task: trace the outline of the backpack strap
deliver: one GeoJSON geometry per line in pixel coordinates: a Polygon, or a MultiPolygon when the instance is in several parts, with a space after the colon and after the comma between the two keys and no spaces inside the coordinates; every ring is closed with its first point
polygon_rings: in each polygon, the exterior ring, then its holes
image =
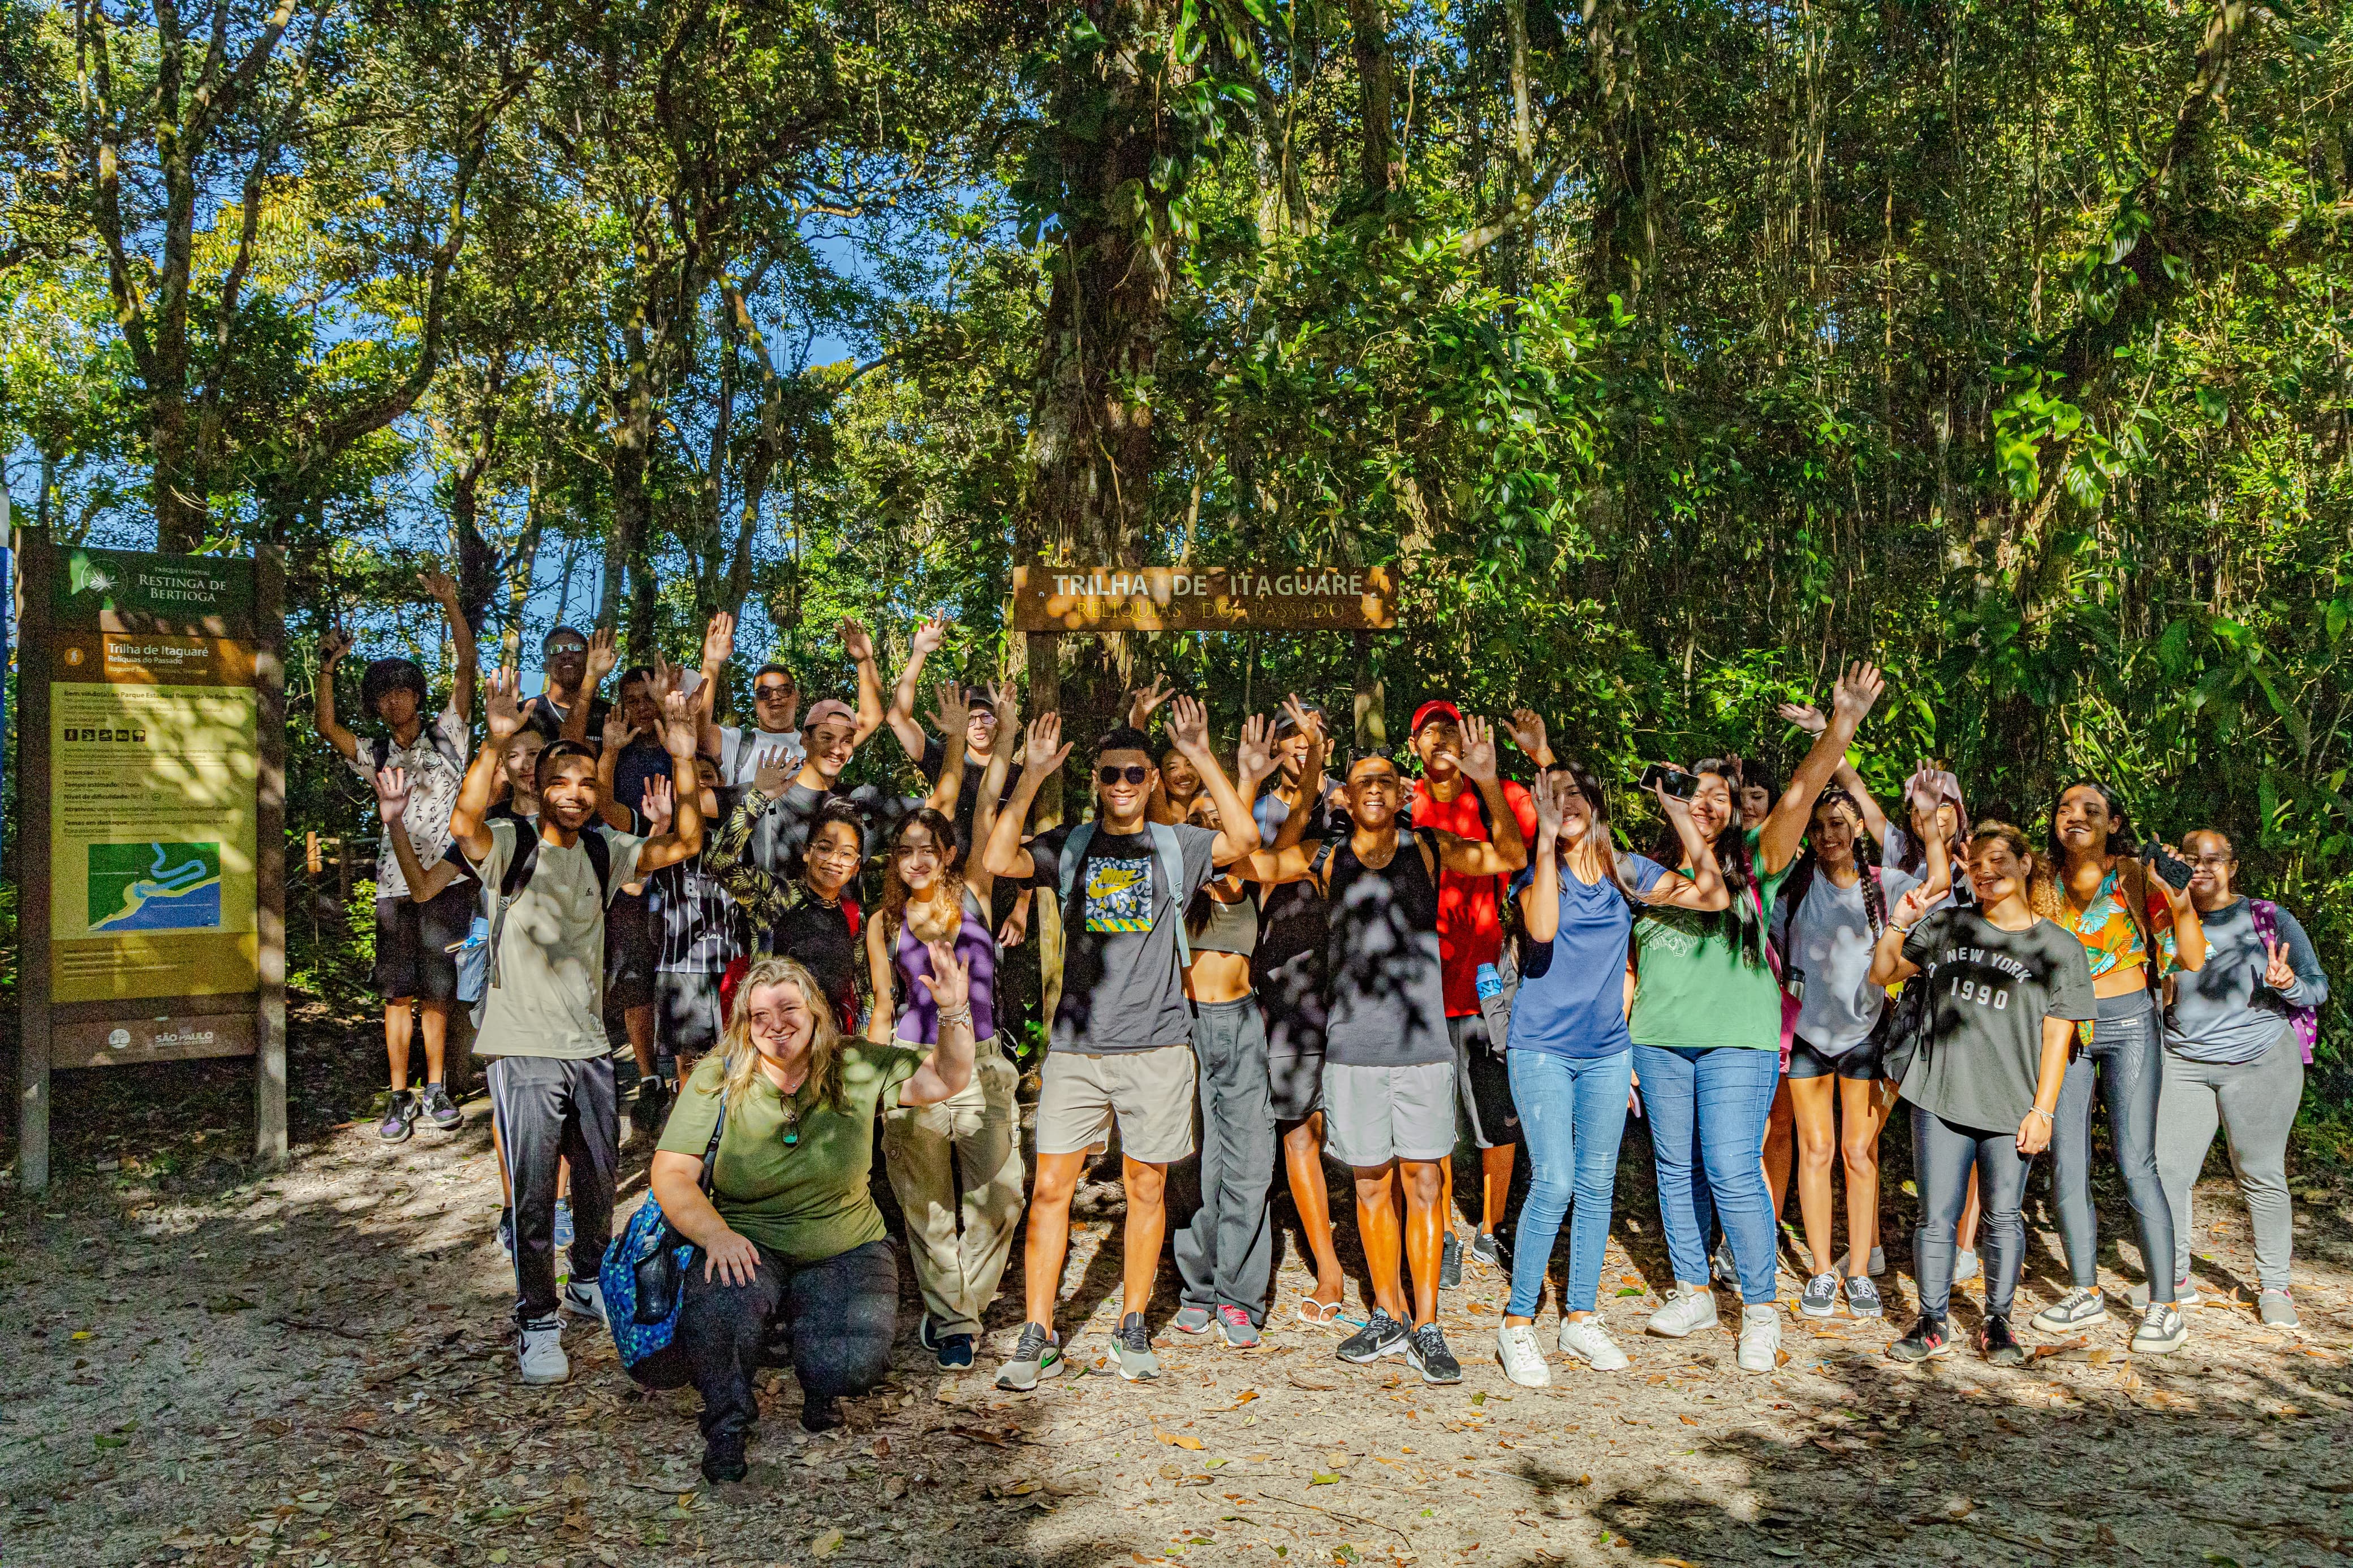
{"type": "Polygon", "coordinates": [[[380,772],[386,766],[389,757],[390,742],[388,737],[379,735],[371,738],[369,742],[372,763],[372,772],[380,772]]]}
{"type": "Polygon", "coordinates": [[[1166,900],[1155,910],[1155,924],[1163,914],[1173,910],[1176,942],[1180,969],[1189,969],[1192,955],[1187,932],[1183,920],[1184,876],[1182,846],[1174,826],[1155,821],[1148,824],[1166,900]]]}
{"type": "Polygon", "coordinates": [[[1082,867],[1086,849],[1093,835],[1095,823],[1088,821],[1078,825],[1069,832],[1061,847],[1058,879],[1060,900],[1067,911],[1082,867]]]}
{"type": "MultiPolygon", "coordinates": [[[[538,830],[518,818],[512,824],[518,844],[502,870],[495,893],[485,888],[486,910],[490,922],[487,991],[501,984],[501,940],[506,911],[529,885],[535,871],[542,843],[538,830]]],[[[592,826],[583,830],[579,840],[599,887],[600,908],[610,900],[611,846],[601,827],[592,826]]]]}
{"type": "Polygon", "coordinates": [[[1337,837],[1326,837],[1320,842],[1310,861],[1311,877],[1320,892],[1325,889],[1326,868],[1334,857],[1341,839],[1337,837]]]}

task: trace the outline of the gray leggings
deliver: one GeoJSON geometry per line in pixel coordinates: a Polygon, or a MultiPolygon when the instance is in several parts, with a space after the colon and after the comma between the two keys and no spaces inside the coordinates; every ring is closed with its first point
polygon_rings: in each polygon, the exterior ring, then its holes
{"type": "Polygon", "coordinates": [[[2149,995],[2144,991],[2099,1001],[2093,1046],[2069,1062],[2060,1097],[2052,1136],[2054,1194],[2062,1238],[2075,1287],[2096,1286],[2097,1224],[2090,1185],[2091,1114],[2095,1085],[2106,1106],[2116,1159],[2134,1213],[2153,1302],[2173,1302],[2176,1277],[2163,1263],[2176,1255],[2173,1218],[2158,1170],[2155,1150],[2163,1056],[2149,995]]]}
{"type": "Polygon", "coordinates": [[[1921,1311],[1942,1319],[1947,1311],[1955,1263],[1957,1226],[1966,1200],[1972,1168],[1978,1173],[1982,1205],[1981,1238],[1987,1316],[2008,1318],[2024,1259],[2024,1231],[2020,1209],[2031,1157],[2018,1153],[2016,1129],[1988,1131],[1961,1127],[1915,1105],[1911,1107],[1915,1144],[1914,1159],[1922,1207],[1922,1228],[1915,1239],[1921,1311]]]}
{"type": "Polygon", "coordinates": [[[2240,1064],[2216,1064],[2186,1059],[2168,1050],[2163,1058],[2163,1089],[2157,1127],[2158,1163],[2169,1208],[2175,1238],[2176,1278],[2189,1273],[2192,1189],[2219,1123],[2225,1133],[2232,1166],[2249,1213],[2261,1285],[2264,1289],[2288,1289],[2293,1233],[2292,1205],[2284,1168],[2287,1140],[2299,1106],[2304,1076],[2301,1050],[2292,1028],[2286,1027],[2257,1060],[2240,1064]]]}

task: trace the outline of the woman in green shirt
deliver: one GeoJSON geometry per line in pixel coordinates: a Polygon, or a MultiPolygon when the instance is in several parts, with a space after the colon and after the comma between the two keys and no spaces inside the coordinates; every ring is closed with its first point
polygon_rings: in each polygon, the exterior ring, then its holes
{"type": "MultiPolygon", "coordinates": [[[[1629,1021],[1640,1091],[1651,1128],[1659,1200],[1676,1284],[1647,1326],[1651,1333],[1679,1338],[1718,1321],[1709,1285],[1706,1245],[1712,1215],[1721,1217],[1737,1266],[1744,1309],[1737,1362],[1746,1371],[1772,1371],[1780,1340],[1775,1300],[1775,1224],[1760,1162],[1767,1118],[1779,1074],[1780,990],[1766,950],[1772,902],[1801,845],[1815,799],[1830,781],[1884,683],[1875,666],[1851,665],[1836,689],[1831,719],[1759,828],[1742,828],[1729,758],[1702,763],[1690,810],[1693,826],[1712,846],[1733,904],[1721,913],[1694,913],[1648,904],[1634,926],[1637,988],[1629,1021]]],[[[1672,839],[1660,857],[1689,875],[1689,854],[1672,839]]]]}
{"type": "Polygon", "coordinates": [[[676,1339],[702,1401],[703,1475],[714,1482],[744,1479],[746,1435],[758,1412],[753,1386],[774,1317],[788,1325],[791,1361],[803,1390],[802,1426],[815,1432],[840,1425],[838,1398],[869,1391],[886,1375],[897,1323],[897,1259],[869,1188],[875,1118],[881,1110],[939,1103],[964,1089],[973,1075],[974,1050],[967,972],[947,942],[929,943],[931,973],[922,977],[938,1011],[936,1047],[866,1043],[845,1038],[818,980],[792,958],[763,958],[744,976],[722,1047],[699,1063],[681,1093],[651,1164],[649,1186],[670,1220],[702,1254],[688,1271],[676,1339]],[[702,1161],[720,1128],[710,1193],[701,1186],[702,1161]]]}

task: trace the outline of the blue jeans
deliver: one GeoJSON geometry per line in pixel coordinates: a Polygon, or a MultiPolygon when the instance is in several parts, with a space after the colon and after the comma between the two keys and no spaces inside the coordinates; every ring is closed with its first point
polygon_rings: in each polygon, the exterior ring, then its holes
{"type": "Polygon", "coordinates": [[[1514,1243],[1513,1287],[1507,1314],[1533,1317],[1557,1233],[1575,1199],[1567,1277],[1560,1300],[1562,1312],[1593,1311],[1612,1213],[1614,1183],[1633,1068],[1631,1049],[1596,1058],[1571,1058],[1535,1050],[1515,1049],[1506,1053],[1511,1089],[1534,1173],[1523,1205],[1514,1243]]]}
{"type": "Polygon", "coordinates": [[[1776,1238],[1773,1212],[1760,1165],[1764,1131],[1780,1071],[1777,1050],[1725,1047],[1708,1048],[1661,1047],[1636,1044],[1632,1052],[1645,1115],[1651,1120],[1659,1200],[1675,1279],[1681,1283],[1702,1284],[1709,1280],[1707,1245],[1713,1220],[1720,1220],[1731,1244],[1745,1304],[1767,1304],[1775,1300],[1776,1238]]]}

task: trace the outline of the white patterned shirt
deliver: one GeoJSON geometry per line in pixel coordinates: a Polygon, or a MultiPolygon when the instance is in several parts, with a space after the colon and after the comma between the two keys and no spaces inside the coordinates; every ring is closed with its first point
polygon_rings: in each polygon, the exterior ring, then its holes
{"type": "MultiPolygon", "coordinates": [[[[412,791],[402,820],[420,866],[429,867],[442,857],[451,842],[449,823],[466,767],[470,737],[466,719],[451,706],[437,715],[429,726],[421,726],[414,743],[405,748],[393,737],[360,737],[357,755],[348,760],[352,770],[372,788],[380,749],[384,765],[404,768],[412,791]]],[[[380,838],[376,875],[377,899],[406,899],[409,891],[388,836],[380,838]]]]}

